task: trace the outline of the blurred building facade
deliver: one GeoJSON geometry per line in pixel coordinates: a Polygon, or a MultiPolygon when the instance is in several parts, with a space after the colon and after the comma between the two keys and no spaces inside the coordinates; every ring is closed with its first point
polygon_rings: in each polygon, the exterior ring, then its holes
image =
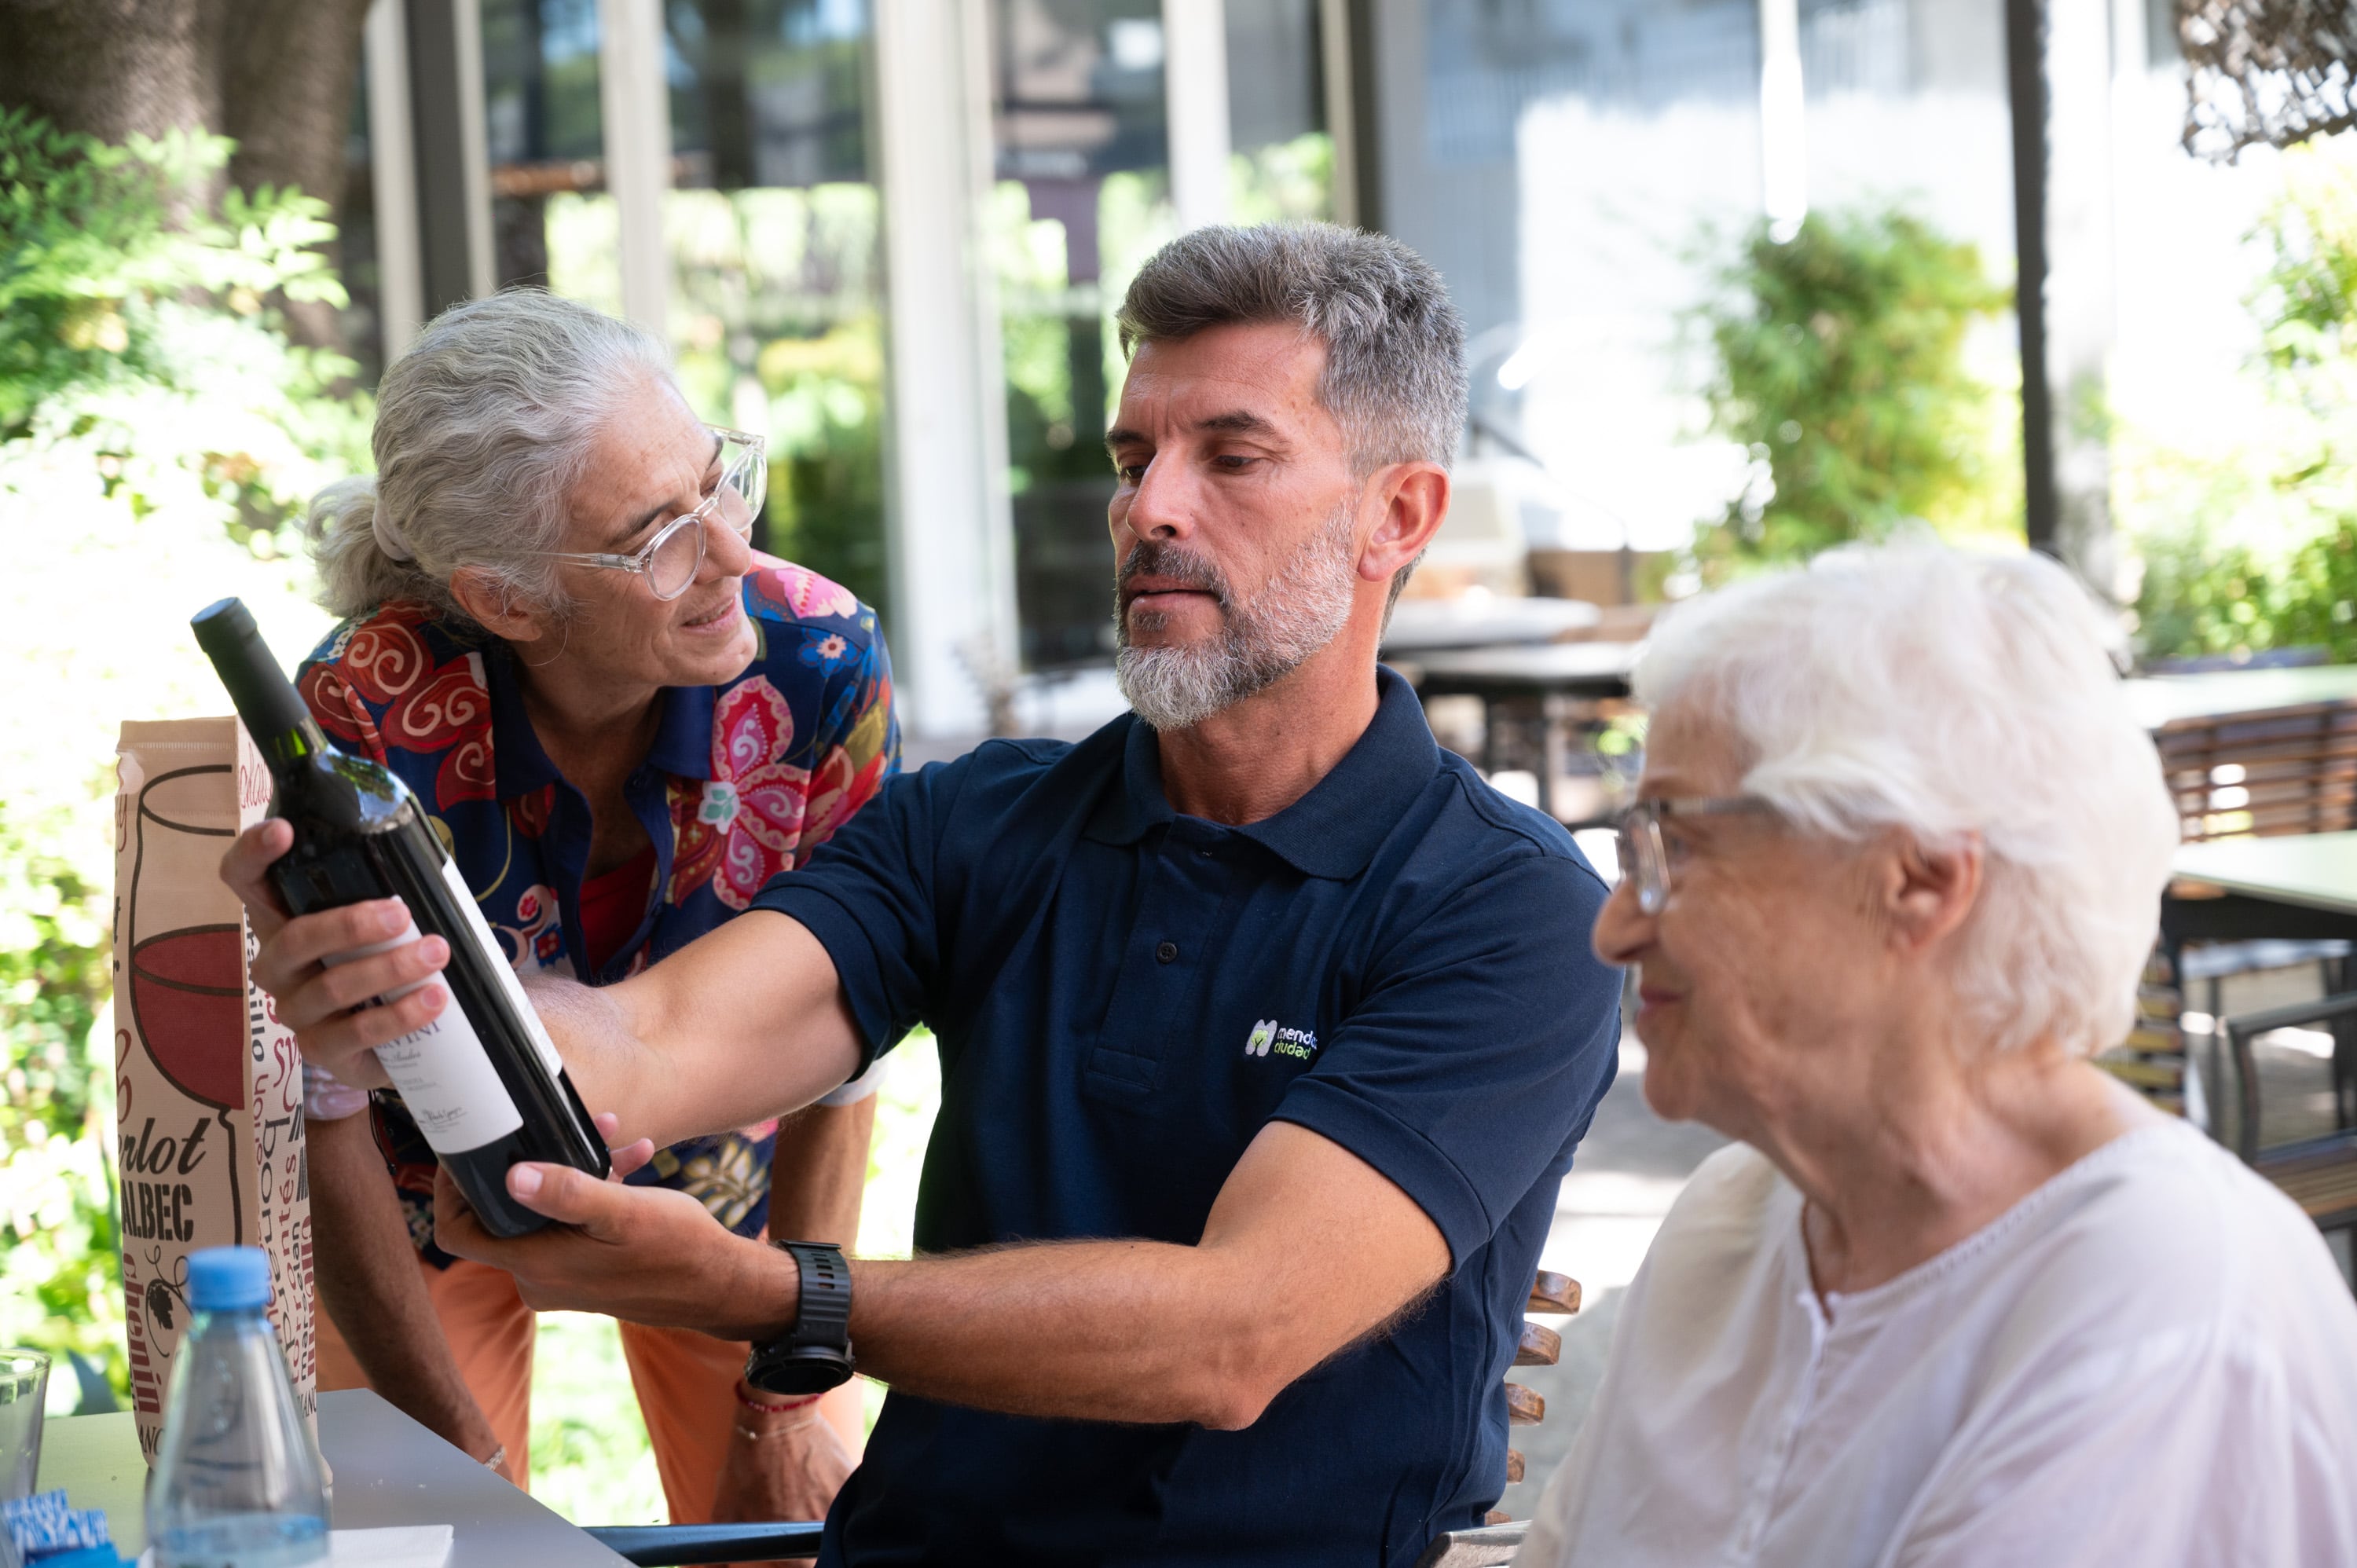
{"type": "MultiPolygon", "coordinates": [[[[2004,0],[376,0],[343,217],[355,352],[378,366],[442,306],[510,284],[539,284],[637,319],[671,344],[686,392],[705,418],[765,434],[774,466],[766,542],[841,579],[884,609],[913,731],[973,735],[1054,687],[1059,676],[1111,661],[1104,420],[1123,368],[1109,317],[1135,265],[1165,239],[1200,222],[1323,217],[1394,232],[1440,266],[1472,330],[1476,421],[1467,482],[1498,486],[1534,545],[1671,547],[1744,485],[1745,454],[1706,438],[1684,324],[1707,280],[1707,237],[1818,206],[1908,205],[2009,274],[2016,244],[2004,0]]],[[[2131,309],[2161,309],[2175,274],[2149,259],[2202,214],[2233,205],[2173,159],[2174,48],[2167,0],[2091,0],[2105,40],[2092,61],[2053,60],[2055,132],[2083,162],[2090,134],[2067,117],[2092,100],[2104,177],[2058,230],[2049,305],[2100,371],[2131,309]],[[2170,190],[2174,215],[2113,213],[2113,191],[2170,190]]],[[[1979,349],[1999,385],[2018,375],[2008,322],[1979,349]]]]}

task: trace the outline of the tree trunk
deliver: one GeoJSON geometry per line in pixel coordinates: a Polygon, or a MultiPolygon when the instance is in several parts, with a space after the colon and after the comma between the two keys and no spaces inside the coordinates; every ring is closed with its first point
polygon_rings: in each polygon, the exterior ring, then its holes
{"type": "MultiPolygon", "coordinates": [[[[176,128],[201,129],[237,139],[227,177],[241,189],[293,185],[327,201],[339,221],[345,195],[347,142],[368,0],[0,0],[0,105],[29,107],[60,127],[117,143],[134,132],[156,136],[176,128]]],[[[291,338],[314,346],[337,346],[340,340],[333,308],[283,302],[291,338]]]]}
{"type": "MultiPolygon", "coordinates": [[[[228,173],[232,185],[250,193],[264,185],[295,186],[327,201],[340,229],[347,181],[347,150],[364,25],[371,0],[238,0],[228,20],[222,54],[221,130],[238,142],[228,173]]],[[[341,337],[335,309],[327,304],[280,301],[292,339],[316,347],[340,347],[341,337]]]]}
{"type": "Polygon", "coordinates": [[[29,107],[61,128],[119,143],[134,132],[157,137],[177,127],[220,129],[222,105],[220,53],[227,0],[0,0],[0,105],[29,107]]]}

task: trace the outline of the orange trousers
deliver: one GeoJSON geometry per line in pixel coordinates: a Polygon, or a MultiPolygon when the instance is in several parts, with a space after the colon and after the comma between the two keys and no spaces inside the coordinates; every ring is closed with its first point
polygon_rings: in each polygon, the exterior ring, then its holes
{"type": "MultiPolygon", "coordinates": [[[[715,1490],[736,1418],[736,1387],[749,1347],[689,1331],[619,1323],[620,1340],[653,1451],[673,1523],[710,1522],[715,1490]]],[[[421,1273],[463,1380],[506,1451],[520,1482],[529,1487],[530,1398],[536,1318],[504,1272],[465,1259],[439,1271],[420,1260],[421,1273]]],[[[366,1376],[328,1314],[317,1311],[317,1387],[322,1391],[368,1387],[366,1376]]],[[[819,1410],[856,1455],[864,1444],[862,1402],[856,1380],[824,1395],[819,1410]]]]}

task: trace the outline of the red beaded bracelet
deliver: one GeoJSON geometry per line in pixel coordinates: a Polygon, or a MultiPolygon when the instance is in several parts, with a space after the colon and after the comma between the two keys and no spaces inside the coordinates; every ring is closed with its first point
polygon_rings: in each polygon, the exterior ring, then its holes
{"type": "Polygon", "coordinates": [[[805,1407],[816,1402],[821,1396],[817,1394],[797,1396],[775,1402],[759,1402],[748,1397],[740,1387],[734,1391],[738,1403],[747,1410],[762,1414],[772,1414],[790,1412],[805,1407]]]}

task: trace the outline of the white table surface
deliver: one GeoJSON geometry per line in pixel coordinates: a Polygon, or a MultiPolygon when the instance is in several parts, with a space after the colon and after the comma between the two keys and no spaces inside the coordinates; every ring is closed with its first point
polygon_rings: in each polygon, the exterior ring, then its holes
{"type": "Polygon", "coordinates": [[[2318,703],[2357,699],[2357,665],[2327,665],[2140,678],[2122,683],[2141,725],[2149,731],[2174,721],[2266,711],[2318,703]]]}
{"type": "MultiPolygon", "coordinates": [[[[368,1391],[344,1391],[320,1394],[318,1426],[322,1451],[332,1471],[331,1526],[339,1530],[425,1524],[452,1524],[455,1534],[447,1568],[611,1568],[627,1561],[368,1391]]],[[[116,1549],[126,1560],[145,1548],[144,1492],[148,1472],[139,1450],[134,1417],[126,1413],[54,1418],[46,1422],[38,1487],[66,1487],[71,1507],[105,1509],[116,1549]]]]}
{"type": "Polygon", "coordinates": [[[2172,859],[2174,875],[2220,886],[2234,893],[2341,914],[2357,914],[2357,831],[2256,838],[2230,838],[2181,845],[2172,859]]]}
{"type": "Polygon", "coordinates": [[[1540,596],[1487,596],[1440,600],[1404,598],[1394,606],[1382,642],[1386,654],[1511,644],[1544,643],[1567,632],[1587,630],[1598,625],[1602,615],[1597,606],[1584,601],[1540,596]]]}

